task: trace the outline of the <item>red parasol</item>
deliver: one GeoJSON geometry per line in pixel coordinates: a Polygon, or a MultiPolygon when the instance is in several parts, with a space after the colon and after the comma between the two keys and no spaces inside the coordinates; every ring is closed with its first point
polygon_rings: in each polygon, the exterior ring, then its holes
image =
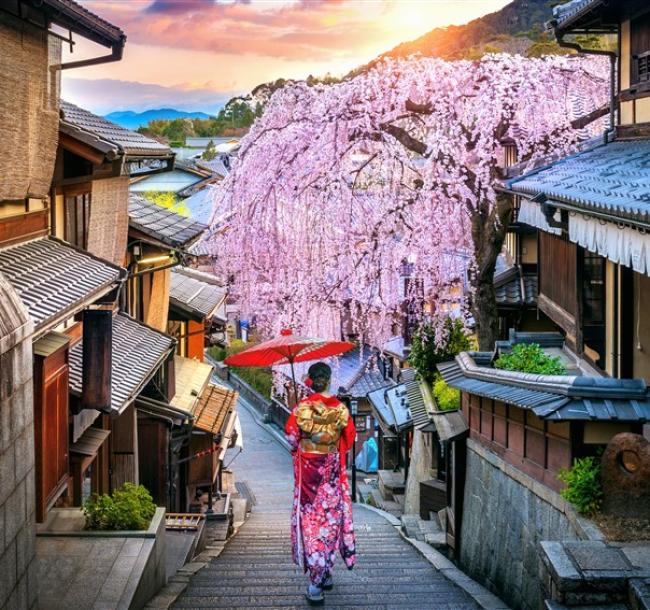
{"type": "Polygon", "coordinates": [[[277,338],[256,345],[244,351],[226,358],[225,363],[230,366],[245,367],[265,367],[282,364],[291,364],[294,389],[297,397],[295,377],[293,367],[294,363],[321,359],[342,354],[354,348],[354,343],[339,341],[333,341],[317,338],[310,338],[293,335],[292,329],[283,329],[277,338]]]}

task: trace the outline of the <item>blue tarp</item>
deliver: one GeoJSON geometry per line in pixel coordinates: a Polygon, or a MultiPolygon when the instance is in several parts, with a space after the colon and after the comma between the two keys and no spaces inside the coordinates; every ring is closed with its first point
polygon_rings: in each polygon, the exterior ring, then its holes
{"type": "Polygon", "coordinates": [[[355,461],[356,468],[361,471],[368,473],[378,472],[378,447],[375,438],[370,438],[364,442],[362,450],[357,455],[355,461]]]}

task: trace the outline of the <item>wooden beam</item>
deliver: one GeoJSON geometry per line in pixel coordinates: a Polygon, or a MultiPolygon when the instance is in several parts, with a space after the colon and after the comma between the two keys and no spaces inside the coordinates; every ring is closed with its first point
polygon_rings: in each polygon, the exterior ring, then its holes
{"type": "Polygon", "coordinates": [[[48,231],[48,223],[49,209],[44,209],[8,217],[0,218],[0,244],[4,246],[32,239],[43,235],[47,235],[48,231]]]}
{"type": "Polygon", "coordinates": [[[61,147],[91,162],[96,165],[101,165],[106,159],[105,154],[97,150],[86,144],[79,141],[64,133],[59,132],[59,143],[61,147]]]}

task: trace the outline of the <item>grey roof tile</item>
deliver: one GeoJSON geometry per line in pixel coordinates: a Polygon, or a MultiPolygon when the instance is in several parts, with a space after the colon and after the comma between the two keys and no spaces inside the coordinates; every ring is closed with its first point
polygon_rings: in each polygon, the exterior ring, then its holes
{"type": "Polygon", "coordinates": [[[509,189],[526,197],[543,193],[548,199],[567,204],[581,210],[603,214],[615,220],[650,223],[650,140],[637,140],[615,141],[566,158],[508,182],[509,189]]]}
{"type": "Polygon", "coordinates": [[[522,272],[518,267],[512,267],[495,276],[494,281],[496,295],[497,305],[502,308],[508,308],[535,307],[537,302],[538,286],[537,273],[522,272]],[[524,294],[522,298],[522,281],[524,294]]]}
{"type": "Polygon", "coordinates": [[[198,271],[186,268],[174,268],[171,275],[170,296],[170,304],[174,306],[190,312],[194,315],[204,318],[214,316],[218,307],[224,302],[227,294],[226,288],[218,284],[217,278],[198,271]]]}
{"type": "Polygon", "coordinates": [[[425,382],[413,379],[387,388],[373,391],[367,395],[382,430],[386,433],[396,433],[411,427],[421,428],[431,423],[434,406],[430,391],[425,382]]]}
{"type": "Polygon", "coordinates": [[[170,210],[161,207],[133,193],[129,196],[129,208],[130,226],[150,237],[172,247],[182,247],[196,238],[207,229],[207,225],[196,221],[190,218],[184,217],[170,210]]]}
{"type": "Polygon", "coordinates": [[[60,322],[62,317],[71,315],[85,306],[111,290],[119,279],[125,276],[126,270],[71,246],[53,237],[47,237],[0,249],[0,271],[12,285],[27,308],[34,322],[36,331],[41,331],[52,325],[60,322]]]}
{"type": "MultiPolygon", "coordinates": [[[[378,368],[375,351],[366,347],[362,348],[358,347],[340,356],[322,359],[333,368],[330,389],[332,393],[345,394],[357,398],[365,398],[368,392],[395,384],[390,379],[386,380],[378,368]]],[[[294,364],[296,379],[299,383],[306,375],[309,368],[313,362],[303,362],[294,364]]],[[[291,369],[289,365],[281,365],[274,368],[289,377],[291,376],[291,369]]]]}
{"type": "MultiPolygon", "coordinates": [[[[112,333],[112,368],[111,409],[117,413],[123,411],[137,396],[175,345],[175,340],[171,337],[137,321],[125,314],[119,313],[113,316],[112,333]]],[[[82,390],[83,342],[79,341],[70,351],[70,387],[73,394],[80,396],[82,390]]]]}
{"type": "Polygon", "coordinates": [[[124,128],[88,111],[61,99],[61,120],[60,127],[63,132],[81,140],[106,152],[112,151],[116,154],[124,154],[131,157],[150,157],[171,156],[171,150],[168,146],[141,134],[124,128]]]}
{"type": "Polygon", "coordinates": [[[619,379],[609,379],[587,376],[566,376],[561,379],[557,376],[535,375],[497,370],[487,366],[493,354],[481,353],[464,353],[451,362],[439,364],[438,368],[443,378],[450,386],[465,392],[500,401],[530,410],[542,419],[558,421],[601,421],[650,422],[650,398],[646,384],[641,380],[619,379]]]}

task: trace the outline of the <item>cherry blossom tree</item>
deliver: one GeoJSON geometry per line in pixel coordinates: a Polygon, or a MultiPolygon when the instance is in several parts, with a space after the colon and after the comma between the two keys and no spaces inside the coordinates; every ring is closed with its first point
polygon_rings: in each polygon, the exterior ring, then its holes
{"type": "Polygon", "coordinates": [[[252,316],[271,333],[288,324],[303,332],[339,335],[342,311],[357,334],[377,345],[391,335],[406,297],[425,300],[438,310],[469,269],[469,307],[474,318],[480,347],[490,350],[497,335],[497,310],[493,281],[494,269],[512,214],[512,199],[497,189],[504,167],[504,146],[515,150],[519,161],[529,167],[547,156],[571,153],[580,139],[603,130],[599,121],[586,127],[578,115],[598,114],[607,97],[607,65],[597,59],[558,57],[531,59],[507,55],[489,55],[479,61],[448,62],[432,58],[386,60],[368,72],[338,84],[309,86],[300,82],[275,92],[265,111],[242,142],[238,161],[218,192],[210,242],[221,268],[232,279],[232,290],[244,313],[252,316]],[[418,294],[404,294],[404,266],[417,281],[418,294]],[[228,215],[227,229],[223,230],[223,216],[228,215]]]}

